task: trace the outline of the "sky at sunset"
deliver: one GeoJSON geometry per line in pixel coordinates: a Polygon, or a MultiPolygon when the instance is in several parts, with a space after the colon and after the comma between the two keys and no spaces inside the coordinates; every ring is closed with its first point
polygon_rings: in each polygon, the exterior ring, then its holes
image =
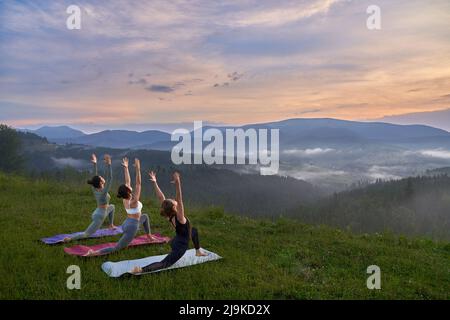
{"type": "Polygon", "coordinates": [[[18,127],[65,124],[89,130],[108,127],[129,127],[133,124],[187,122],[195,120],[234,124],[262,122],[301,117],[312,118],[328,117],[356,120],[378,119],[386,116],[445,109],[450,107],[450,0],[321,0],[271,1],[251,0],[229,1],[72,1],[1,1],[0,9],[0,121],[18,127]],[[66,29],[67,8],[71,3],[81,7],[81,30],[66,29]],[[381,8],[381,30],[368,30],[366,8],[373,3],[381,8]]]}

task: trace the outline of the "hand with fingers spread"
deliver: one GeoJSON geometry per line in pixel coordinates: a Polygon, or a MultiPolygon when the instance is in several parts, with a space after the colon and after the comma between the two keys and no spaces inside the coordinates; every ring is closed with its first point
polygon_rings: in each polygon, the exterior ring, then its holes
{"type": "Polygon", "coordinates": [[[104,157],[104,161],[107,165],[111,165],[112,162],[111,157],[109,154],[105,154],[104,157]]]}
{"type": "Polygon", "coordinates": [[[148,174],[149,175],[149,179],[153,184],[156,195],[161,205],[164,200],[165,200],[165,196],[164,194],[159,187],[157,182],[156,173],[153,171],[149,171],[148,174]]]}
{"type": "Polygon", "coordinates": [[[179,172],[174,172],[172,176],[172,181],[170,182],[175,184],[180,182],[180,176],[179,172]]]}
{"type": "Polygon", "coordinates": [[[148,172],[149,178],[149,180],[152,182],[157,182],[157,180],[156,175],[154,171],[150,171],[148,172]]]}
{"type": "Polygon", "coordinates": [[[128,168],[128,166],[129,162],[127,157],[124,157],[122,160],[121,164],[124,168],[128,168]]]}

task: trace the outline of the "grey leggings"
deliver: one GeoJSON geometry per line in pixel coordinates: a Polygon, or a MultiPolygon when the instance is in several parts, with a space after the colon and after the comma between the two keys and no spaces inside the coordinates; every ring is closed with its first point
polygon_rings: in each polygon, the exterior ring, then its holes
{"type": "Polygon", "coordinates": [[[145,233],[150,234],[151,233],[149,216],[146,214],[142,214],[139,220],[131,218],[127,218],[122,225],[123,235],[119,240],[114,247],[105,248],[99,251],[100,254],[106,254],[114,252],[122,249],[128,246],[132,241],[136,235],[139,228],[139,224],[143,225],[145,233]]]}
{"type": "Polygon", "coordinates": [[[78,235],[71,237],[71,240],[75,240],[87,238],[89,237],[97,231],[102,225],[107,216],[108,216],[109,224],[113,224],[114,218],[115,207],[112,203],[105,208],[98,208],[93,212],[92,217],[92,222],[84,232],[78,235]]]}

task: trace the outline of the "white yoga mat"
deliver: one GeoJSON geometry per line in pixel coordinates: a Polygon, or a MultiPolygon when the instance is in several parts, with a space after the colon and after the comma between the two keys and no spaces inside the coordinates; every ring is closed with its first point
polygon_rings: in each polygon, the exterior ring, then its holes
{"type": "MultiPolygon", "coordinates": [[[[143,267],[155,262],[158,262],[164,259],[168,254],[164,254],[166,255],[152,256],[140,259],[132,260],[128,260],[116,262],[112,262],[108,261],[102,264],[101,268],[108,276],[113,277],[119,277],[125,274],[130,272],[134,267],[138,266],[143,267]]],[[[173,265],[168,268],[162,269],[156,271],[148,272],[151,273],[158,272],[166,270],[185,267],[207,262],[217,260],[222,258],[222,257],[213,252],[207,251],[209,250],[202,249],[203,252],[209,254],[206,256],[201,256],[199,257],[195,255],[195,249],[190,249],[173,265]]],[[[137,275],[141,275],[146,273],[136,274],[137,275]]]]}

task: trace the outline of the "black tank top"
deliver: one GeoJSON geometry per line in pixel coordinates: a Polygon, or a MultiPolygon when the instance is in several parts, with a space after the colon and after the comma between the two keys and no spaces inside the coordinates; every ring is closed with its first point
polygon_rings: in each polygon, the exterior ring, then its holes
{"type": "Polygon", "coordinates": [[[186,217],[186,222],[185,224],[181,224],[178,220],[176,216],[172,219],[172,223],[173,225],[173,220],[175,220],[175,227],[176,235],[172,242],[172,247],[175,245],[188,245],[190,236],[189,230],[190,228],[189,223],[189,221],[186,217]]]}

